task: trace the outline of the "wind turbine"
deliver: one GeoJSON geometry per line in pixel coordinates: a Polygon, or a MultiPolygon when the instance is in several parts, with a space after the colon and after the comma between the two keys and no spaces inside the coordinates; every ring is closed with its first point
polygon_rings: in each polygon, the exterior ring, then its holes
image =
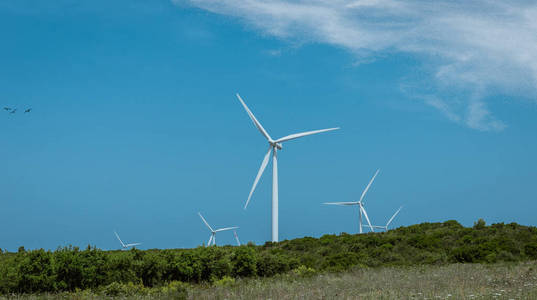
{"type": "Polygon", "coordinates": [[[121,245],[123,249],[127,249],[127,248],[139,245],[141,245],[141,243],[134,243],[126,244],[122,242],[124,241],[122,241],[117,233],[117,232],[114,231],[114,233],[119,241],[120,241],[121,245]]]}
{"type": "Polygon", "coordinates": [[[214,230],[208,223],[201,214],[202,213],[198,212],[199,215],[202,220],[209,229],[211,231],[211,235],[209,240],[207,246],[210,246],[212,242],[212,245],[216,245],[215,241],[215,237],[217,232],[225,231],[234,229],[238,229],[240,227],[230,227],[218,229],[214,230]]]}
{"type": "Polygon", "coordinates": [[[272,151],[273,178],[272,187],[272,242],[278,242],[278,178],[277,155],[277,151],[282,149],[282,143],[291,140],[310,135],[339,129],[339,127],[335,128],[324,129],[305,132],[293,134],[274,140],[270,136],[247,106],[238,93],[236,95],[252,121],[257,128],[267,140],[269,144],[268,152],[266,153],[252,187],[245,205],[243,209],[246,209],[249,203],[256,186],[268,163],[272,151]]]}
{"type": "Polygon", "coordinates": [[[358,205],[359,207],[359,233],[363,233],[362,216],[363,215],[364,215],[369,225],[370,230],[374,233],[374,227],[376,226],[372,226],[369,219],[366,211],[364,207],[363,200],[368,190],[378,174],[380,170],[381,169],[378,169],[366,187],[362,193],[359,201],[355,202],[330,202],[324,203],[322,204],[332,205],[349,206],[358,205]]]}
{"type": "Polygon", "coordinates": [[[388,227],[389,225],[400,211],[402,209],[402,205],[392,216],[388,221],[385,226],[381,226],[375,225],[371,226],[374,228],[385,229],[383,230],[388,231],[388,227]]]}

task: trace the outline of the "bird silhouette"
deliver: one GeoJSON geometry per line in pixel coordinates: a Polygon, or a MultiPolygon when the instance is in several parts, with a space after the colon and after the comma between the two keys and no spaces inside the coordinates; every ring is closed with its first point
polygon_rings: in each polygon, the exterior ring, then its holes
{"type": "Polygon", "coordinates": [[[29,108],[25,110],[24,113],[29,113],[32,109],[33,108],[29,108]]]}
{"type": "Polygon", "coordinates": [[[16,113],[17,109],[15,108],[16,109],[11,109],[13,110],[9,113],[12,114],[16,113]]]}
{"type": "Polygon", "coordinates": [[[9,107],[4,107],[3,109],[7,111],[11,110],[11,108],[9,107]]]}

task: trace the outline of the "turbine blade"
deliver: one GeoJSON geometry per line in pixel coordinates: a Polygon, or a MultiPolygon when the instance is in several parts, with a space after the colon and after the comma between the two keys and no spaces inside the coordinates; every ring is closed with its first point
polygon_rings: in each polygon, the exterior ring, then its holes
{"type": "Polygon", "coordinates": [[[386,229],[389,225],[400,211],[402,209],[402,205],[394,214],[389,220],[386,225],[386,229]]]}
{"type": "Polygon", "coordinates": [[[207,245],[208,246],[212,245],[211,244],[212,238],[213,240],[213,236],[211,233],[210,238],[208,242],[207,245]]]}
{"type": "Polygon", "coordinates": [[[378,169],[375,174],[370,181],[362,193],[361,197],[360,198],[360,202],[362,201],[370,187],[373,182],[378,174],[380,170],[381,169],[378,169]]]}
{"type": "Polygon", "coordinates": [[[212,228],[204,218],[201,214],[202,213],[198,212],[199,215],[202,220],[208,228],[212,231],[214,231],[212,228]]]}
{"type": "Polygon", "coordinates": [[[362,210],[365,217],[367,221],[372,232],[374,232],[373,226],[372,226],[367,214],[365,208],[364,209],[361,205],[360,208],[362,210]]]}
{"type": "Polygon", "coordinates": [[[253,193],[259,181],[259,180],[265,169],[268,164],[271,152],[273,148],[272,146],[269,146],[268,152],[266,154],[263,160],[257,175],[255,179],[250,192],[246,203],[244,207],[244,209],[246,209],[249,203],[253,193]]]}
{"type": "Polygon", "coordinates": [[[332,128],[326,129],[317,130],[305,132],[293,134],[277,139],[275,142],[279,143],[302,137],[319,133],[331,131],[336,130],[341,128],[337,127],[336,128],[332,128]]]}
{"type": "Polygon", "coordinates": [[[272,141],[272,139],[268,133],[266,131],[247,106],[239,94],[237,93],[236,95],[239,100],[251,119],[254,124],[258,129],[265,137],[267,140],[272,141]]]}
{"type": "Polygon", "coordinates": [[[329,205],[338,205],[345,206],[356,205],[360,203],[358,202],[327,202],[322,204],[329,205]]]}
{"type": "Polygon", "coordinates": [[[227,231],[228,230],[237,229],[240,227],[226,227],[228,228],[223,228],[215,230],[215,232],[227,231]]]}
{"type": "Polygon", "coordinates": [[[123,248],[124,246],[125,248],[125,245],[120,238],[116,231],[114,231],[114,235],[115,234],[117,238],[120,242],[123,248]]]}
{"type": "Polygon", "coordinates": [[[126,247],[130,247],[140,245],[143,243],[130,243],[132,244],[127,244],[126,247]]]}
{"type": "Polygon", "coordinates": [[[237,245],[240,246],[241,246],[238,236],[237,232],[235,231],[234,230],[234,235],[237,242],[237,245]]]}

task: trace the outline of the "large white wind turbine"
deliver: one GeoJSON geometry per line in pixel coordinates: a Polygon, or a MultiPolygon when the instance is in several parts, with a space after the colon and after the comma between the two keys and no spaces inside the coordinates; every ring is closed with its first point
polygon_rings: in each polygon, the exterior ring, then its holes
{"type": "Polygon", "coordinates": [[[123,249],[127,249],[127,248],[139,245],[141,245],[141,243],[133,243],[127,244],[123,243],[123,242],[120,238],[116,231],[114,231],[114,233],[119,241],[120,241],[121,245],[123,249]]]}
{"type": "Polygon", "coordinates": [[[366,187],[362,193],[359,201],[355,202],[331,202],[325,203],[323,204],[332,205],[349,206],[358,205],[359,207],[359,233],[363,233],[362,215],[364,215],[368,223],[370,230],[374,232],[375,227],[371,225],[371,224],[364,206],[363,200],[368,190],[378,174],[380,170],[381,169],[378,169],[366,187]]]}
{"type": "Polygon", "coordinates": [[[402,209],[402,205],[392,216],[388,221],[385,226],[374,225],[372,226],[373,228],[384,229],[386,231],[388,231],[388,227],[393,220],[400,211],[402,209]]]}
{"type": "Polygon", "coordinates": [[[225,231],[234,229],[238,229],[240,227],[230,227],[218,229],[214,230],[208,223],[201,214],[201,213],[198,212],[199,215],[202,220],[209,229],[211,231],[211,235],[209,240],[207,246],[210,246],[212,242],[212,245],[216,245],[215,241],[215,237],[217,232],[225,231]]]}
{"type": "Polygon", "coordinates": [[[277,151],[282,149],[282,143],[291,140],[306,136],[315,134],[340,129],[338,128],[333,128],[317,130],[293,134],[274,140],[270,136],[247,106],[238,93],[236,95],[243,106],[253,123],[267,140],[269,144],[268,150],[262,162],[261,166],[255,179],[244,208],[246,209],[257,184],[267,165],[272,151],[273,174],[272,191],[272,241],[277,243],[278,239],[278,181],[277,158],[277,151]]]}

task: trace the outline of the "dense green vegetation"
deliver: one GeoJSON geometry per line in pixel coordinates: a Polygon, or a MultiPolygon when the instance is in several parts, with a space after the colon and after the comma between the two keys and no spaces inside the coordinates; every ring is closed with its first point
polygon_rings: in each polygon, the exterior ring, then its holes
{"type": "Polygon", "coordinates": [[[451,263],[491,263],[503,261],[524,261],[537,259],[537,228],[503,223],[486,226],[481,219],[471,228],[465,228],[455,221],[440,223],[426,223],[404,227],[382,233],[355,235],[326,235],[318,239],[309,237],[275,243],[269,242],[262,246],[247,245],[239,247],[227,246],[189,249],[105,251],[90,247],[84,250],[74,247],[59,248],[55,251],[36,250],[28,251],[21,247],[17,253],[3,252],[0,256],[0,293],[34,293],[82,290],[111,290],[123,284],[145,287],[165,287],[174,282],[199,283],[253,277],[269,277],[291,271],[302,274],[348,270],[352,268],[390,266],[409,266],[431,264],[441,265],[451,263]]]}

